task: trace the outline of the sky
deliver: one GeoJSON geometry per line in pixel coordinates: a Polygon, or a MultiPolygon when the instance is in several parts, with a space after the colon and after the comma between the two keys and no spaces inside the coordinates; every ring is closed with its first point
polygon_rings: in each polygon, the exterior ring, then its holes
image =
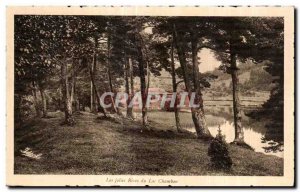
{"type": "MultiPolygon", "coordinates": [[[[202,63],[199,66],[199,71],[202,73],[206,72],[211,71],[220,66],[221,64],[221,62],[215,59],[214,55],[213,54],[210,50],[211,49],[204,48],[200,50],[198,54],[198,57],[200,57],[200,60],[198,60],[202,63]]],[[[147,27],[144,29],[146,33],[151,34],[152,34],[152,27],[147,27]]]]}
{"type": "Polygon", "coordinates": [[[198,53],[198,57],[200,57],[200,59],[199,61],[201,62],[199,66],[199,69],[201,73],[208,72],[206,71],[211,71],[220,66],[221,64],[221,62],[216,59],[215,58],[213,53],[208,49],[204,48],[205,49],[200,49],[202,50],[198,53]]]}

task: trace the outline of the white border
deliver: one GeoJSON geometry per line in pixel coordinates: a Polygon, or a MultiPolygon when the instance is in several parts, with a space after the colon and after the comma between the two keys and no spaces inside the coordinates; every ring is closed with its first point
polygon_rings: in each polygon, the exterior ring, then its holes
{"type": "MultiPolygon", "coordinates": [[[[224,5],[228,5],[241,4],[246,5],[251,4],[262,5],[266,4],[273,5],[280,5],[278,4],[289,5],[298,4],[298,1],[258,1],[254,0],[248,1],[250,0],[238,1],[239,0],[233,1],[224,1],[220,2],[220,1],[211,0],[209,1],[205,1],[201,2],[201,5],[217,5],[221,3],[224,5]]],[[[187,5],[185,4],[193,5],[200,4],[196,1],[175,1],[177,0],[172,1],[166,0],[168,1],[163,1],[155,0],[150,2],[142,1],[135,1],[129,0],[125,2],[132,5],[173,5],[187,5]]],[[[33,1],[17,1],[13,0],[7,1],[1,2],[1,6],[0,13],[2,13],[0,23],[3,30],[5,27],[5,5],[49,5],[49,2],[33,1]]],[[[90,5],[101,4],[101,2],[97,1],[79,2],[81,1],[73,0],[74,1],[67,0],[61,1],[57,0],[55,1],[51,1],[52,4],[59,5],[66,5],[70,4],[75,5],[90,5]]],[[[4,43],[6,38],[5,33],[1,33],[0,36],[1,42],[3,43],[0,50],[1,55],[0,56],[2,63],[6,63],[5,60],[5,48],[4,43]]],[[[5,65],[0,65],[0,73],[1,71],[0,80],[0,85],[5,91],[5,65]]],[[[0,120],[2,127],[5,127],[5,108],[1,108],[1,118],[0,120]]],[[[118,0],[110,0],[108,4],[120,5],[124,3],[118,0]]],[[[0,100],[0,105],[5,106],[5,94],[1,94],[2,98],[0,100]]],[[[5,134],[1,134],[2,146],[5,146],[5,134]]],[[[1,167],[3,171],[5,166],[3,157],[2,160],[1,167]]],[[[4,157],[5,153],[1,150],[0,156],[4,157]]],[[[3,172],[2,170],[1,178],[4,178],[3,172]]],[[[2,187],[5,184],[3,183],[2,187]]],[[[3,179],[2,180],[4,183],[3,179]]]]}

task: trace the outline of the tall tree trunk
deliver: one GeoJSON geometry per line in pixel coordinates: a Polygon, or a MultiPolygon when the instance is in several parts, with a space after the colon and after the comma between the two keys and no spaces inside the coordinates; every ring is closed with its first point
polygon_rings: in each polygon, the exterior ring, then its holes
{"type": "MultiPolygon", "coordinates": [[[[93,71],[93,75],[94,81],[97,74],[97,54],[98,56],[97,52],[98,42],[96,36],[95,38],[95,52],[93,60],[93,67],[92,65],[93,70],[92,73],[93,71]]],[[[92,100],[93,98],[93,113],[97,113],[98,109],[97,105],[96,90],[95,92],[96,88],[97,87],[93,86],[93,90],[91,91],[93,91],[92,96],[93,94],[92,100]]]]}
{"type": "MultiPolygon", "coordinates": [[[[130,96],[129,94],[130,102],[133,98],[135,93],[134,90],[134,83],[133,70],[133,66],[131,57],[130,56],[128,60],[129,64],[129,69],[130,85],[130,96]]],[[[129,112],[132,116],[132,118],[134,118],[133,107],[133,105],[130,109],[129,107],[130,112],[129,112]]]]}
{"type": "MultiPolygon", "coordinates": [[[[115,92],[113,88],[112,78],[111,73],[110,59],[111,49],[110,38],[110,34],[108,34],[107,45],[107,71],[109,83],[109,86],[110,92],[115,93],[115,92]]],[[[111,101],[113,112],[116,113],[120,114],[119,110],[117,109],[115,105],[114,99],[111,95],[110,98],[111,96],[111,101]]]]}
{"type": "Polygon", "coordinates": [[[78,97],[76,93],[75,107],[75,111],[80,111],[80,99],[79,101],[78,97]]]}
{"type": "Polygon", "coordinates": [[[204,110],[203,101],[200,84],[199,70],[198,55],[198,39],[194,33],[193,31],[191,34],[192,38],[191,42],[192,48],[192,53],[193,73],[194,88],[195,96],[195,105],[200,105],[197,107],[192,107],[192,116],[195,126],[197,130],[198,136],[203,137],[211,137],[211,135],[206,123],[205,115],[204,110]]]}
{"type": "Polygon", "coordinates": [[[187,63],[185,53],[183,49],[182,42],[183,44],[183,42],[179,40],[178,34],[177,33],[176,26],[174,23],[173,28],[173,35],[175,47],[176,47],[179,60],[179,62],[181,66],[183,73],[183,77],[186,89],[189,95],[191,94],[191,86],[190,81],[188,77],[189,76],[187,70],[187,63]]]}
{"type": "MultiPolygon", "coordinates": [[[[94,107],[94,91],[95,93],[94,89],[93,84],[91,79],[90,86],[90,110],[92,113],[95,112],[94,107]]],[[[93,77],[90,79],[94,78],[94,68],[93,69],[94,64],[92,65],[90,71],[91,69],[91,74],[93,77]]]]}
{"type": "Polygon", "coordinates": [[[62,84],[61,82],[58,89],[59,95],[59,99],[58,103],[59,107],[59,109],[62,113],[64,110],[63,98],[62,89],[62,84]]]}
{"type": "Polygon", "coordinates": [[[232,84],[233,104],[234,120],[235,132],[235,136],[234,143],[239,144],[243,144],[244,142],[244,134],[241,121],[242,119],[241,111],[240,108],[239,89],[239,85],[238,70],[236,60],[236,54],[232,53],[231,53],[230,57],[231,61],[231,65],[230,67],[232,80],[232,84]]]}
{"type": "MultiPolygon", "coordinates": [[[[178,36],[175,24],[173,26],[173,36],[179,59],[182,70],[183,70],[184,80],[189,99],[191,99],[191,92],[192,92],[190,79],[188,78],[189,76],[188,72],[186,59],[185,54],[185,52],[183,48],[183,42],[178,36]]],[[[197,134],[198,138],[204,138],[211,137],[210,133],[209,133],[208,129],[205,128],[205,121],[203,121],[204,117],[204,111],[203,111],[199,108],[191,107],[191,109],[192,117],[197,134]]],[[[193,51],[193,59],[194,61],[197,56],[197,54],[195,57],[195,51],[193,51]]],[[[197,91],[195,100],[197,101],[197,95],[199,95],[197,91]]],[[[193,62],[193,67],[195,63],[196,62],[193,62]]],[[[197,64],[197,69],[198,67],[198,62],[197,64]]],[[[197,102],[201,102],[200,100],[197,102]]]]}
{"type": "Polygon", "coordinates": [[[150,73],[149,64],[148,60],[146,60],[146,64],[147,66],[146,67],[147,75],[146,90],[146,95],[148,96],[150,85],[150,78],[151,74],[150,73]]]}
{"type": "Polygon", "coordinates": [[[71,69],[72,71],[71,76],[72,74],[71,79],[71,94],[70,96],[72,107],[74,106],[75,109],[74,103],[75,104],[74,100],[75,101],[76,101],[75,98],[75,90],[76,86],[75,88],[76,78],[75,69],[74,62],[72,65],[72,69],[71,69]]]}
{"type": "MultiPolygon", "coordinates": [[[[149,95],[150,81],[150,76],[151,76],[149,63],[148,54],[146,48],[146,47],[143,40],[141,36],[140,35],[141,39],[141,42],[142,50],[144,49],[144,53],[143,50],[142,53],[144,56],[146,63],[146,72],[147,76],[146,89],[146,101],[148,96],[149,95]]],[[[147,114],[148,110],[148,106],[146,106],[145,109],[145,115],[144,119],[146,119],[146,123],[148,123],[148,116],[147,114]]]]}
{"type": "Polygon", "coordinates": [[[133,119],[132,107],[129,107],[129,105],[131,100],[131,96],[129,83],[130,69],[130,59],[129,57],[127,61],[127,58],[124,59],[126,59],[125,66],[125,89],[128,96],[128,98],[126,102],[127,106],[127,109],[126,116],[133,119]]]}
{"type": "MultiPolygon", "coordinates": [[[[95,35],[94,40],[94,47],[93,62],[91,66],[91,70],[93,78],[95,81],[95,76],[97,73],[97,53],[98,43],[98,39],[95,35]]],[[[91,112],[93,113],[97,113],[98,109],[97,108],[96,100],[97,98],[95,89],[96,89],[95,85],[91,82],[91,112]]]]}
{"type": "Polygon", "coordinates": [[[177,107],[177,91],[176,74],[175,70],[174,53],[174,39],[172,40],[171,51],[171,73],[172,79],[173,93],[176,93],[175,101],[176,101],[174,105],[174,111],[176,126],[178,132],[182,132],[182,130],[180,122],[179,111],[177,107]]]}
{"type": "Polygon", "coordinates": [[[35,82],[33,81],[32,80],[32,85],[33,89],[32,90],[34,105],[36,113],[36,117],[41,117],[41,111],[39,107],[39,104],[37,94],[37,87],[35,82]]]}
{"type": "Polygon", "coordinates": [[[137,35],[136,47],[137,45],[137,53],[139,65],[139,71],[140,85],[142,100],[142,118],[143,128],[146,128],[147,122],[148,121],[147,116],[146,99],[147,101],[146,88],[145,70],[144,72],[145,64],[145,62],[142,50],[141,39],[141,38],[137,31],[136,37],[137,35]]]}
{"type": "Polygon", "coordinates": [[[75,111],[80,111],[79,104],[80,104],[79,101],[78,97],[77,86],[76,87],[77,79],[76,81],[77,77],[75,71],[75,69],[73,69],[73,73],[72,84],[73,100],[72,102],[74,106],[75,111]]]}
{"type": "Polygon", "coordinates": [[[67,65],[64,60],[61,64],[61,75],[62,85],[63,91],[62,89],[63,95],[64,104],[65,118],[65,123],[68,125],[74,125],[75,123],[72,113],[72,106],[70,94],[69,87],[67,67],[67,65]]]}
{"type": "Polygon", "coordinates": [[[40,91],[42,102],[42,106],[43,104],[42,110],[43,116],[41,117],[45,117],[43,118],[47,117],[47,103],[45,95],[45,90],[41,87],[40,86],[40,91]]]}
{"type": "Polygon", "coordinates": [[[102,112],[105,117],[107,117],[107,113],[105,108],[102,107],[99,93],[95,85],[95,82],[92,70],[92,67],[89,66],[89,70],[91,81],[95,91],[96,98],[98,105],[99,111],[102,112]]]}

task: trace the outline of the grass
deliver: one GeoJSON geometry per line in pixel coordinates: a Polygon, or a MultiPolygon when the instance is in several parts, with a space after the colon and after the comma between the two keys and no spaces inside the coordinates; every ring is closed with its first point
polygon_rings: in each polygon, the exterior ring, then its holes
{"type": "MultiPolygon", "coordinates": [[[[174,120],[174,114],[173,112],[155,111],[151,111],[148,113],[150,121],[151,120],[153,120],[158,123],[165,126],[163,127],[169,129],[171,129],[170,128],[175,131],[176,129],[176,124],[174,120]]],[[[182,127],[182,128],[187,129],[195,127],[191,118],[191,113],[185,112],[181,112],[179,113],[180,119],[180,123],[182,127]]],[[[208,126],[215,126],[224,123],[224,118],[220,117],[217,117],[210,114],[206,114],[205,116],[206,120],[208,126]]]]}
{"type": "MultiPolygon", "coordinates": [[[[76,114],[77,125],[73,127],[61,126],[63,113],[51,114],[55,118],[45,119],[36,119],[23,127],[15,130],[15,174],[122,174],[177,175],[273,175],[271,176],[283,175],[283,159],[273,156],[269,156],[236,146],[230,146],[230,153],[234,163],[232,170],[228,171],[215,170],[211,168],[209,159],[207,153],[209,142],[196,139],[195,135],[191,133],[177,133],[167,124],[170,120],[165,121],[165,124],[161,124],[159,119],[157,122],[151,122],[152,130],[140,132],[141,124],[127,119],[121,119],[113,121],[102,119],[97,119],[95,115],[87,113],[76,114]],[[22,155],[19,151],[28,147],[31,149],[33,153],[42,154],[41,159],[33,159],[22,155]]],[[[151,113],[149,118],[154,119],[155,115],[164,118],[158,113],[151,113]]]]}

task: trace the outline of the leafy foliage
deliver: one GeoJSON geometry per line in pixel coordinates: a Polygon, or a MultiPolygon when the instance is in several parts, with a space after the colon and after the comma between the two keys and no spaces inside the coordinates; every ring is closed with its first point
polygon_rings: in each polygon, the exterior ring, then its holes
{"type": "Polygon", "coordinates": [[[226,144],[224,137],[221,133],[220,127],[219,126],[219,131],[215,138],[212,140],[208,149],[208,156],[210,156],[212,165],[214,168],[219,169],[229,170],[232,166],[232,160],[229,154],[227,142],[226,144]]]}
{"type": "MultiPolygon", "coordinates": [[[[268,132],[265,139],[283,142],[283,18],[268,18],[254,17],[248,18],[214,17],[140,17],[130,16],[126,17],[112,16],[61,16],[17,15],[15,19],[15,32],[14,36],[15,44],[15,102],[16,120],[34,112],[32,105],[36,105],[36,109],[40,108],[40,95],[37,90],[45,90],[49,110],[54,105],[53,109],[61,109],[64,103],[62,80],[67,80],[68,86],[74,88],[72,108],[79,102],[83,109],[91,104],[91,84],[89,74],[91,63],[97,63],[94,74],[96,86],[100,94],[108,90],[109,86],[107,68],[111,70],[112,86],[117,89],[124,85],[124,65],[130,56],[133,66],[133,75],[137,77],[148,68],[154,76],[160,76],[162,69],[171,73],[171,61],[170,57],[172,44],[174,39],[174,24],[180,38],[178,42],[183,51],[183,55],[186,61],[187,82],[191,84],[192,90],[198,87],[202,90],[211,86],[210,81],[216,78],[215,74],[203,74],[196,72],[194,64],[196,54],[192,54],[193,45],[197,45],[197,50],[204,48],[211,49],[222,63],[221,67],[225,72],[229,72],[230,50],[234,51],[241,63],[250,60],[255,63],[264,63],[266,72],[270,74],[272,78],[260,70],[251,72],[250,78],[241,89],[248,90],[261,83],[269,84],[271,79],[274,86],[271,92],[271,98],[263,105],[263,110],[252,117],[264,116],[269,118],[273,121],[268,127],[268,132]],[[60,72],[62,66],[66,66],[65,79],[60,72]],[[140,70],[141,63],[145,63],[142,70],[140,70]]],[[[183,68],[179,66],[178,50],[174,49],[175,74],[181,80],[184,76],[183,68]]]]}

